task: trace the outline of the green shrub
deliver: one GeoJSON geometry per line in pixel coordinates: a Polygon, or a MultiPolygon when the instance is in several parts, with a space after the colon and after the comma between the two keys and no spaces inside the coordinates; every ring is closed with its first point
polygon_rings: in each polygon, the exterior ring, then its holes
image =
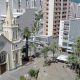
{"type": "Polygon", "coordinates": [[[31,77],[37,78],[38,76],[39,70],[30,69],[29,72],[28,72],[31,77]]]}
{"type": "Polygon", "coordinates": [[[25,80],[27,79],[23,76],[20,76],[20,80],[25,80]]]}
{"type": "Polygon", "coordinates": [[[29,72],[28,72],[31,77],[35,77],[35,70],[34,69],[30,69],[29,72]]]}

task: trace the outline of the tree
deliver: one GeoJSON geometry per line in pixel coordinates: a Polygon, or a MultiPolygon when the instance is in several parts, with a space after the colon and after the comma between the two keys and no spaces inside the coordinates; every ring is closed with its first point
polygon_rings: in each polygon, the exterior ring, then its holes
{"type": "Polygon", "coordinates": [[[78,37],[76,41],[76,43],[75,41],[73,48],[74,46],[74,50],[77,56],[80,56],[80,37],[78,37]]]}
{"type": "Polygon", "coordinates": [[[80,80],[80,76],[78,75],[77,75],[75,80],[80,80]]]}
{"type": "Polygon", "coordinates": [[[40,19],[44,18],[43,17],[43,15],[42,11],[39,11],[39,12],[35,14],[34,26],[32,28],[32,32],[34,33],[38,33],[39,29],[39,23],[40,19]]]}
{"type": "Polygon", "coordinates": [[[79,67],[78,68],[78,74],[80,79],[80,37],[78,37],[75,43],[75,52],[78,58],[78,59],[77,63],[79,67]]]}
{"type": "Polygon", "coordinates": [[[46,47],[42,48],[41,52],[42,52],[44,56],[44,61],[45,59],[44,63],[48,62],[47,61],[47,54],[49,50],[49,47],[48,46],[44,46],[46,47]]]}
{"type": "Polygon", "coordinates": [[[68,57],[68,61],[71,65],[71,67],[75,69],[76,68],[76,64],[78,60],[78,57],[74,54],[73,54],[68,57]]]}
{"type": "Polygon", "coordinates": [[[53,41],[50,43],[49,50],[52,51],[53,55],[53,59],[54,59],[54,55],[57,49],[57,45],[55,41],[53,41]]]}
{"type": "Polygon", "coordinates": [[[28,40],[30,36],[30,32],[27,26],[24,30],[23,36],[26,40],[26,51],[25,49],[26,53],[25,51],[26,55],[26,60],[28,61],[29,60],[28,53],[28,40]]]}
{"type": "Polygon", "coordinates": [[[77,70],[79,78],[80,78],[80,58],[79,56],[77,63],[78,65],[77,70]]]}
{"type": "Polygon", "coordinates": [[[74,55],[71,56],[73,57],[70,57],[69,61],[73,64],[75,64],[72,66],[75,66],[75,69],[78,74],[78,75],[80,79],[80,37],[78,37],[74,43],[73,46],[73,51],[74,55]]]}
{"type": "Polygon", "coordinates": [[[39,21],[39,20],[43,18],[43,14],[42,11],[39,11],[39,12],[35,14],[35,20],[39,21]]]}
{"type": "Polygon", "coordinates": [[[32,32],[33,34],[38,33],[39,29],[39,26],[38,21],[34,21],[34,26],[32,28],[32,32]]]}

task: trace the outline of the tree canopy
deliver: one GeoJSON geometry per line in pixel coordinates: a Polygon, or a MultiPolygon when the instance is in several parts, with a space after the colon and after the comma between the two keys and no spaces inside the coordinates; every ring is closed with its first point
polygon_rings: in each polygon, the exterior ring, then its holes
{"type": "Polygon", "coordinates": [[[23,32],[24,38],[26,37],[29,37],[30,36],[30,32],[28,27],[27,26],[24,30],[24,34],[23,32]]]}

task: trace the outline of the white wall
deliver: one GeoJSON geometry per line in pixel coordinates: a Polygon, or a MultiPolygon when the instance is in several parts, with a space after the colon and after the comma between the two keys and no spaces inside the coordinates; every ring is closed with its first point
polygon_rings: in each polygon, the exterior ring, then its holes
{"type": "Polygon", "coordinates": [[[63,32],[64,26],[64,21],[62,20],[61,19],[60,24],[59,35],[59,47],[62,47],[63,38],[63,34],[64,30],[63,32]]]}
{"type": "Polygon", "coordinates": [[[48,21],[48,36],[52,36],[53,34],[53,22],[54,10],[54,0],[49,0],[49,8],[48,21]]]}

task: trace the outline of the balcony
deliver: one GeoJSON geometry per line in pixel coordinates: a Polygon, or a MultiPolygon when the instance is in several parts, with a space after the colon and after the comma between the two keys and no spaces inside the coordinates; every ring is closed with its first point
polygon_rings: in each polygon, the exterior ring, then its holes
{"type": "Polygon", "coordinates": [[[64,30],[69,30],[69,24],[64,24],[65,26],[64,25],[64,30]]]}
{"type": "Polygon", "coordinates": [[[66,40],[68,40],[68,35],[63,35],[63,39],[66,40]]]}
{"type": "Polygon", "coordinates": [[[69,33],[70,32],[66,30],[62,33],[65,35],[68,35],[69,33]]]}
{"type": "Polygon", "coordinates": [[[64,42],[68,43],[68,39],[64,39],[63,37],[63,42],[64,42]]]}

